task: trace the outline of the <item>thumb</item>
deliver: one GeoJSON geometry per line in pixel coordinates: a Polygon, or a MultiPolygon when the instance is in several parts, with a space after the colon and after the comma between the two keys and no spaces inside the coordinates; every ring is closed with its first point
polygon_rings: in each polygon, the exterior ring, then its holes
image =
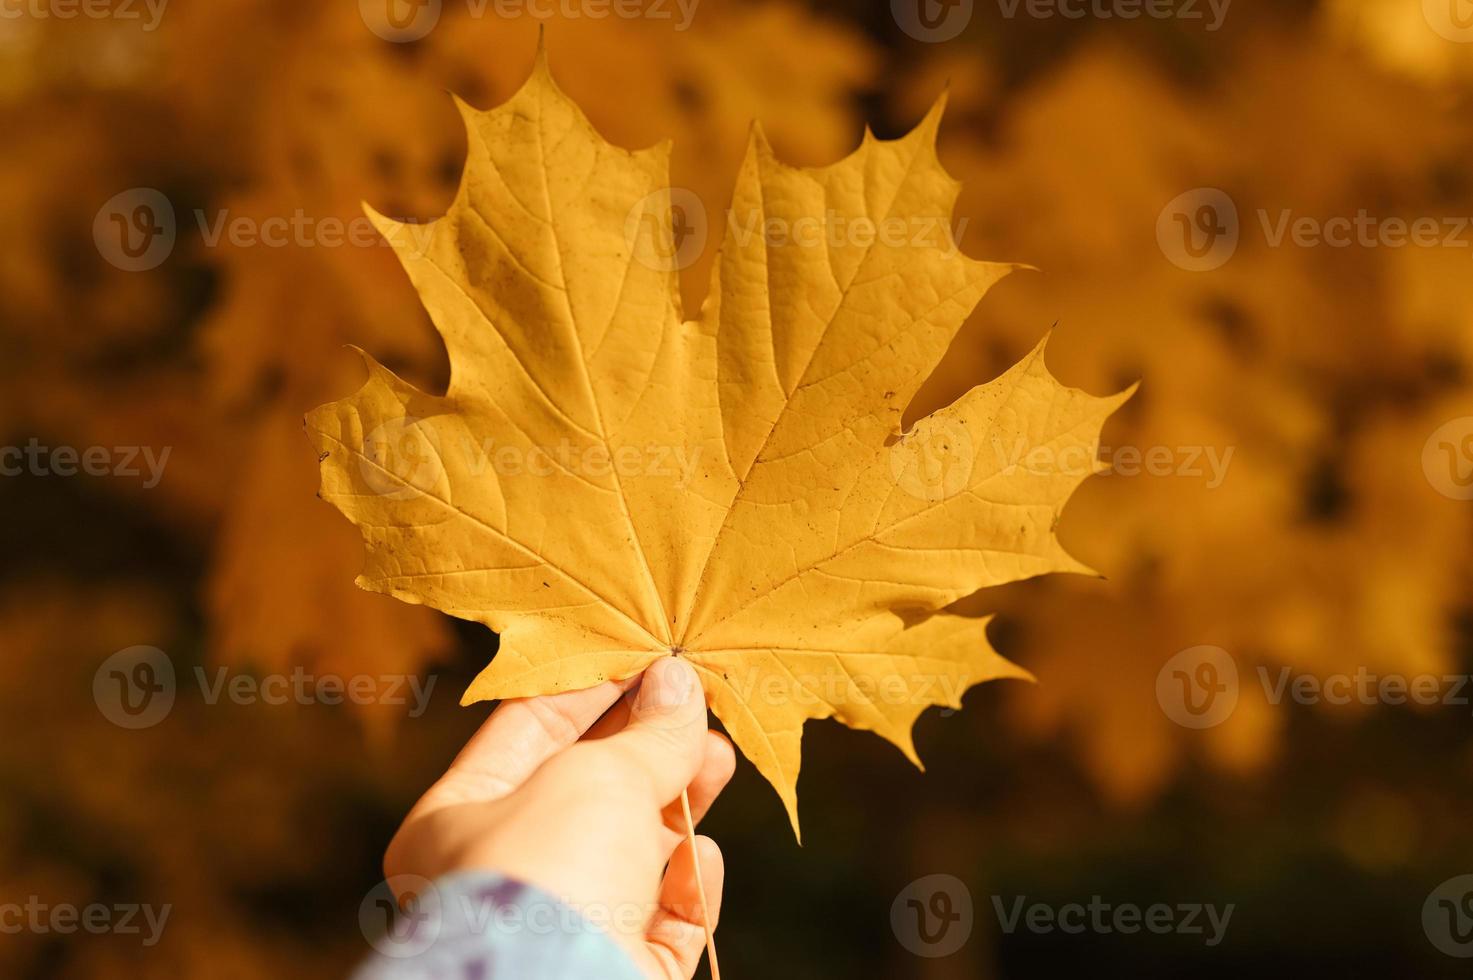
{"type": "Polygon", "coordinates": [[[608,738],[592,743],[647,778],[657,797],[656,803],[662,806],[677,798],[690,784],[699,771],[705,755],[705,740],[708,727],[705,695],[695,669],[681,657],[663,657],[646,669],[633,702],[628,726],[608,738]]]}

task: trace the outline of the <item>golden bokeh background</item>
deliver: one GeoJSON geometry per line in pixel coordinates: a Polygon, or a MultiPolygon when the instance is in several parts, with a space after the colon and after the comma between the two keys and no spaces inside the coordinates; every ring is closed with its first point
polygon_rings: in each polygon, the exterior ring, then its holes
{"type": "MultiPolygon", "coordinates": [[[[120,0],[103,16],[59,16],[70,0],[0,1],[0,444],[168,450],[160,476],[10,473],[0,478],[5,587],[0,594],[0,902],[170,904],[162,939],[30,931],[0,935],[0,977],[256,978],[341,976],[369,951],[357,914],[397,820],[486,711],[456,707],[459,692],[496,648],[486,630],[358,590],[359,535],[314,495],[317,477],[301,414],[355,385],[354,343],[420,386],[445,383],[445,355],[387,247],[328,241],[328,228],[361,222],[360,201],[398,218],[433,218],[452,196],[466,146],[448,91],[484,108],[525,79],[543,25],[553,73],[606,137],[628,147],[675,139],[673,182],[720,215],[754,118],[788,162],[820,165],[854,148],[865,125],[894,137],[948,91],[940,158],[963,184],[957,224],[969,255],[1036,266],[1005,281],[977,309],[911,418],[998,374],[1052,329],[1048,363],[1064,381],[1103,395],[1139,378],[1142,389],[1104,431],[1117,472],[1088,481],[1067,508],[1060,534],[1103,578],[1024,582],[966,600],[965,612],[999,611],[993,641],[1040,680],[974,690],[963,713],[929,712],[917,729],[925,776],[881,742],[826,722],[809,725],[802,788],[806,845],[795,846],[776,797],[746,764],[708,822],[729,857],[728,895],[719,938],[727,977],[1019,978],[1069,968],[1144,976],[1463,975],[1423,908],[1439,884],[1473,870],[1473,684],[1473,478],[1473,11],[1465,0],[1238,3],[1168,2],[1169,16],[1120,17],[1130,0],[1054,6],[961,0],[697,1],[692,16],[588,17],[588,0],[560,0],[548,18],[445,0],[433,30],[408,43],[381,38],[371,0],[174,0],[160,10],[120,0]],[[1005,931],[997,908],[1020,896],[1055,907],[1097,896],[1119,903],[1234,903],[1221,944],[1190,935],[1005,931]],[[422,715],[404,705],[210,704],[193,678],[411,674],[436,688],[422,715]],[[139,644],[164,650],[180,676],[172,712],[135,731],[113,724],[93,690],[104,660],[139,644]],[[963,881],[975,915],[969,940],[946,958],[914,955],[890,906],[913,881],[941,872],[963,881]],[[1173,657],[1206,645],[1224,649],[1239,673],[1229,714],[1196,728],[1171,704],[1173,657]],[[1279,679],[1436,678],[1439,704],[1273,696],[1279,679]],[[138,272],[117,235],[145,192],[163,196],[174,213],[172,250],[138,272]],[[282,244],[232,240],[221,229],[297,219],[282,244]],[[1369,233],[1335,245],[1292,232],[1358,218],[1369,233]]],[[[715,241],[681,275],[690,307],[703,296],[715,241]]]]}

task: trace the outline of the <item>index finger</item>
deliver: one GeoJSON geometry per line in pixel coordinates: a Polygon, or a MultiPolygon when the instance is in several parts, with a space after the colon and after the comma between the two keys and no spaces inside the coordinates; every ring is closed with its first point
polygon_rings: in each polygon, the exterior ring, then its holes
{"type": "Polygon", "coordinates": [[[490,802],[515,790],[551,757],[579,740],[587,731],[638,679],[638,675],[625,681],[607,681],[591,688],[543,696],[503,701],[461,750],[443,777],[425,794],[420,807],[438,807],[469,802],[490,802]]]}

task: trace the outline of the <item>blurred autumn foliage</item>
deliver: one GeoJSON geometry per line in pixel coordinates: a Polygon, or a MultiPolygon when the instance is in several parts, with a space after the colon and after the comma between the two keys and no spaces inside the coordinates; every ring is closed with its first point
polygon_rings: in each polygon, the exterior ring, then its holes
{"type": "Polygon", "coordinates": [[[1370,671],[1442,674],[1458,665],[1453,622],[1468,606],[1473,511],[1430,486],[1422,468],[1423,446],[1436,427],[1472,406],[1468,252],[1454,249],[1273,247],[1260,225],[1290,208],[1295,215],[1473,215],[1467,162],[1473,143],[1446,101],[1407,79],[1369,70],[1353,50],[1296,36],[1257,38],[1217,80],[1189,89],[1110,42],[1090,45],[1009,107],[994,129],[953,125],[942,152],[965,182],[959,213],[973,217],[968,250],[1031,262],[1045,277],[995,293],[943,382],[952,391],[994,372],[1034,340],[1042,324],[1058,323],[1049,358],[1064,377],[1097,392],[1138,377],[1146,384],[1104,439],[1107,451],[1171,449],[1170,473],[1113,476],[1086,484],[1065,514],[1066,540],[1110,582],[1052,581],[1018,591],[1021,654],[1043,683],[1015,706],[1024,725],[1043,733],[1075,729],[1089,769],[1112,798],[1129,802],[1158,792],[1190,740],[1228,769],[1252,769],[1270,756],[1285,714],[1249,697],[1226,723],[1203,734],[1185,731],[1157,709],[1154,677],[1169,654],[1195,644],[1216,643],[1244,659],[1323,674],[1370,671]],[[1203,185],[1223,189],[1238,205],[1242,239],[1230,262],[1206,275],[1161,260],[1153,216],[1180,193],[1203,185]]]}
{"type": "MultiPolygon", "coordinates": [[[[952,42],[922,45],[870,8],[703,0],[687,32],[656,19],[555,19],[546,29],[555,74],[607,138],[628,147],[675,139],[674,180],[719,215],[754,118],[787,161],[818,165],[850,150],[866,123],[894,136],[949,87],[940,158],[961,182],[962,247],[972,256],[1031,264],[983,301],[911,418],[1000,373],[1054,324],[1048,361],[1062,380],[1101,394],[1141,378],[1142,391],[1105,430],[1107,450],[1197,449],[1202,473],[1116,474],[1088,481],[1063,516],[1064,542],[1106,578],[1023,583],[966,601],[965,611],[1001,610],[994,639],[1041,682],[973,696],[963,716],[922,722],[925,781],[870,745],[844,748],[817,730],[803,785],[816,840],[794,858],[775,799],[745,776],[713,819],[716,834],[753,874],[733,880],[723,932],[741,975],[1019,976],[987,939],[951,960],[923,964],[878,939],[895,889],[946,860],[1045,890],[1102,867],[1099,852],[1129,846],[1150,858],[1107,872],[1124,882],[1160,882],[1143,826],[1185,841],[1184,821],[1239,821],[1262,830],[1224,832],[1214,867],[1259,854],[1261,877],[1213,886],[1250,891],[1292,878],[1306,850],[1348,875],[1374,871],[1414,925],[1425,887],[1421,869],[1473,856],[1455,836],[1468,813],[1462,789],[1421,790],[1409,773],[1466,785],[1473,771],[1465,708],[1456,736],[1406,731],[1433,711],[1357,705],[1300,712],[1270,702],[1251,672],[1451,674],[1473,663],[1473,510],[1429,484],[1423,447],[1439,425],[1473,413],[1473,276],[1468,248],[1274,247],[1264,225],[1280,215],[1473,216],[1473,50],[1429,31],[1418,4],[1384,0],[1237,9],[1221,33],[1138,22],[1022,23],[982,16],[952,42]],[[1245,678],[1233,717],[1203,732],[1178,726],[1157,703],[1157,673],[1176,652],[1203,643],[1231,650],[1245,678]],[[1206,274],[1179,267],[1158,242],[1158,217],[1175,197],[1213,187],[1236,202],[1241,240],[1230,261],[1206,274]],[[1376,735],[1363,767],[1322,746],[1324,714],[1345,746],[1376,735]],[[895,792],[904,814],[864,814],[862,794],[895,792]],[[856,856],[877,831],[893,835],[895,854],[856,856]],[[1297,797],[1286,774],[1309,771],[1315,800],[1297,797]]],[[[453,4],[423,41],[392,45],[367,30],[354,3],[180,1],[151,33],[117,20],[0,19],[0,412],[8,444],[171,447],[163,479],[7,477],[0,760],[0,901],[170,901],[175,919],[156,949],[124,937],[4,936],[3,976],[281,977],[339,974],[365,950],[355,916],[393,822],[478,718],[453,702],[494,643],[438,614],[356,590],[358,534],[314,496],[317,475],[300,416],[357,383],[356,344],[421,387],[445,384],[445,356],[387,247],[212,242],[216,220],[360,221],[360,201],[402,220],[429,219],[451,198],[466,146],[448,91],[479,107],[499,102],[527,75],[539,22],[471,16],[453,4]],[[113,728],[92,704],[92,672],[113,652],[139,643],[165,648],[181,670],[435,675],[434,709],[212,706],[185,694],[166,724],[136,733],[113,728]],[[142,274],[117,267],[93,241],[99,207],[130,187],[163,192],[178,215],[178,241],[166,262],[142,274]]],[[[681,276],[688,305],[701,301],[715,242],[681,276]]],[[[1277,950],[1304,937],[1268,929],[1261,945],[1277,950]]],[[[1330,929],[1323,943],[1354,950],[1355,937],[1330,929]]]]}

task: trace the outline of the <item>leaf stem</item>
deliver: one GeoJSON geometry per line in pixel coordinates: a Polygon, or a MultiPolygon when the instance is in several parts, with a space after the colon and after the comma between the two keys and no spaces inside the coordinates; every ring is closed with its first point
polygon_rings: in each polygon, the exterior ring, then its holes
{"type": "Polygon", "coordinates": [[[702,915],[702,921],[706,936],[707,953],[710,964],[712,980],[720,980],[720,973],[706,891],[703,880],[700,860],[695,835],[694,823],[687,791],[683,790],[681,794],[681,803],[687,831],[687,841],[690,848],[702,915]]]}

